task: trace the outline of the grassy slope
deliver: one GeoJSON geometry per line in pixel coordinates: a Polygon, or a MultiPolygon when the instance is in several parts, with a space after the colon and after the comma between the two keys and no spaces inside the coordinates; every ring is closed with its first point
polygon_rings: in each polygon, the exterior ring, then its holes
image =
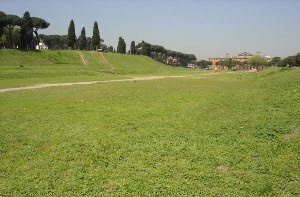
{"type": "Polygon", "coordinates": [[[244,74],[242,80],[237,80],[235,73],[209,76],[202,78],[187,78],[105,84],[41,89],[0,94],[0,183],[0,195],[25,196],[29,195],[80,196],[86,195],[95,196],[113,195],[170,196],[300,196],[300,156],[299,152],[300,148],[300,69],[275,69],[261,72],[257,75],[250,73],[244,74]]]}
{"type": "Polygon", "coordinates": [[[123,78],[130,74],[169,74],[176,73],[191,72],[190,70],[186,69],[173,68],[159,63],[149,58],[142,56],[134,56],[106,53],[103,54],[110,63],[105,62],[100,53],[88,51],[53,51],[49,50],[45,51],[33,51],[25,52],[14,50],[0,50],[0,88],[9,87],[29,85],[37,83],[71,82],[76,81],[101,80],[115,78],[123,78]],[[81,61],[80,54],[85,61],[86,65],[81,61]],[[20,67],[21,64],[24,67],[20,67]]]}
{"type": "Polygon", "coordinates": [[[104,55],[109,62],[112,67],[116,69],[118,73],[123,74],[135,74],[150,75],[148,74],[157,75],[173,74],[186,73],[191,73],[194,71],[189,69],[181,68],[176,68],[168,66],[165,65],[157,62],[148,57],[142,56],[134,56],[118,54],[110,53],[104,53],[104,55]]]}

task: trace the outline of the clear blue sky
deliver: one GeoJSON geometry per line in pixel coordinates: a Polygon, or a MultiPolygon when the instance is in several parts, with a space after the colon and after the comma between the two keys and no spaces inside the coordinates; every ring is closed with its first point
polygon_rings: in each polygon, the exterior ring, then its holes
{"type": "Polygon", "coordinates": [[[65,0],[0,0],[0,9],[6,13],[22,16],[25,11],[29,11],[31,15],[43,18],[51,24],[49,28],[39,32],[46,34],[66,34],[71,18],[75,23],[77,37],[84,26],[86,28],[87,36],[91,36],[94,21],[98,22],[100,29],[100,36],[105,40],[105,44],[116,47],[119,35],[125,39],[128,49],[131,41],[135,40],[137,44],[142,40],[155,44],[161,45],[169,49],[195,54],[200,59],[205,59],[214,56],[224,56],[228,52],[231,56],[246,51],[252,53],[259,51],[266,55],[285,57],[300,52],[300,0],[177,0],[65,0]]]}

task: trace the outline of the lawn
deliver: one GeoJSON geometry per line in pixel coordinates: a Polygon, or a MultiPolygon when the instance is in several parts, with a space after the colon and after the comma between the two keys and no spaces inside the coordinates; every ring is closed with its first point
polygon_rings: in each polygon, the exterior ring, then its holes
{"type": "Polygon", "coordinates": [[[300,69],[290,69],[270,69],[257,74],[244,72],[240,81],[235,73],[224,73],[209,76],[184,78],[171,78],[149,81],[106,83],[80,86],[60,87],[1,93],[0,98],[0,196],[177,196],[300,196],[300,69]]]}
{"type": "MultiPolygon", "coordinates": [[[[93,81],[130,78],[133,75],[162,75],[195,74],[199,73],[199,71],[188,69],[176,68],[159,63],[145,56],[126,55],[113,53],[102,53],[89,51],[57,50],[34,51],[0,50],[0,88],[4,88],[24,86],[29,86],[34,84],[66,82],[93,81]]],[[[206,71],[200,71],[200,73],[204,73],[206,71]]]]}

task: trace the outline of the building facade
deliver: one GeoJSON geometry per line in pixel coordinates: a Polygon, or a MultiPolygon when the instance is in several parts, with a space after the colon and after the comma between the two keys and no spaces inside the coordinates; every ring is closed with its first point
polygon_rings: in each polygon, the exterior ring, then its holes
{"type": "MultiPolygon", "coordinates": [[[[228,52],[225,57],[211,57],[207,59],[212,62],[212,66],[211,64],[210,69],[224,69],[223,66],[219,65],[217,65],[217,62],[222,61],[229,60],[229,59],[241,62],[245,62],[250,58],[254,56],[253,54],[247,52],[243,52],[235,56],[229,56],[228,52]]],[[[268,62],[272,60],[271,56],[264,56],[267,60],[268,62]]],[[[261,55],[260,52],[256,52],[255,56],[256,55],[261,55]]]]}

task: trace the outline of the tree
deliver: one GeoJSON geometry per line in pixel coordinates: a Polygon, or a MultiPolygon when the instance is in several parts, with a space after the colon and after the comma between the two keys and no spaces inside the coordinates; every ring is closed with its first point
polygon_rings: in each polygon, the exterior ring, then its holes
{"type": "Polygon", "coordinates": [[[92,50],[91,44],[92,40],[92,38],[91,37],[87,37],[86,40],[87,40],[86,47],[87,50],[92,50]]]}
{"type": "Polygon", "coordinates": [[[14,28],[11,33],[11,39],[13,48],[15,48],[20,45],[21,41],[20,40],[20,28],[14,28]]]}
{"type": "Polygon", "coordinates": [[[166,51],[164,48],[164,47],[157,45],[151,45],[150,48],[151,53],[153,53],[153,52],[157,54],[160,53],[165,53],[166,51]]]}
{"type": "Polygon", "coordinates": [[[215,64],[220,65],[222,65],[220,66],[226,67],[230,69],[231,69],[237,66],[237,65],[241,65],[241,62],[234,60],[231,58],[228,59],[219,61],[215,64]]]}
{"type": "Polygon", "coordinates": [[[7,26],[9,31],[8,34],[9,42],[9,46],[10,48],[14,48],[14,46],[16,42],[15,40],[14,42],[13,36],[13,32],[15,27],[17,26],[21,26],[21,18],[19,16],[13,15],[8,15],[6,16],[7,26]]]}
{"type": "Polygon", "coordinates": [[[279,57],[273,57],[271,61],[269,63],[270,66],[277,66],[278,64],[281,60],[281,58],[279,57]]]}
{"type": "Polygon", "coordinates": [[[122,49],[122,37],[119,37],[119,39],[117,47],[117,53],[121,53],[122,49]]]}
{"type": "Polygon", "coordinates": [[[125,54],[126,52],[126,44],[123,38],[121,37],[119,37],[119,39],[117,49],[117,53],[120,53],[125,54]]]}
{"type": "Polygon", "coordinates": [[[281,60],[278,64],[279,67],[291,67],[296,66],[296,63],[295,56],[289,56],[281,60]]]}
{"type": "Polygon", "coordinates": [[[300,53],[297,53],[297,54],[293,56],[289,56],[281,60],[278,64],[279,67],[300,67],[300,53]]]}
{"type": "Polygon", "coordinates": [[[33,24],[31,16],[30,18],[30,13],[27,11],[26,11],[23,16],[21,23],[20,33],[21,35],[21,48],[29,50],[28,49],[32,48],[33,34],[33,24]]]}
{"type": "Polygon", "coordinates": [[[33,31],[36,36],[36,43],[34,44],[38,44],[39,40],[38,30],[40,29],[44,29],[49,27],[50,23],[49,23],[43,19],[41,18],[36,17],[32,17],[33,25],[33,29],[34,27],[33,31]]]}
{"type": "Polygon", "coordinates": [[[261,67],[267,65],[268,63],[266,58],[258,55],[256,55],[248,59],[247,63],[250,65],[257,67],[261,67]]]}
{"type": "Polygon", "coordinates": [[[3,28],[6,27],[7,24],[6,15],[4,12],[0,11],[0,38],[2,36],[3,32],[3,28]]]}
{"type": "Polygon", "coordinates": [[[207,67],[208,67],[214,64],[213,63],[212,61],[211,61],[207,61],[207,67]]]}
{"type": "Polygon", "coordinates": [[[151,44],[148,43],[144,41],[143,41],[136,46],[136,47],[139,52],[141,55],[145,55],[150,57],[151,55],[151,49],[150,51],[151,44]]]}
{"type": "Polygon", "coordinates": [[[114,52],[113,46],[109,46],[108,49],[109,52],[114,52]]]}
{"type": "Polygon", "coordinates": [[[68,48],[67,41],[68,36],[66,35],[48,35],[40,34],[39,36],[49,48],[50,49],[66,49],[68,48]]]}
{"type": "Polygon", "coordinates": [[[132,41],[131,43],[130,50],[131,54],[136,54],[136,50],[135,41],[132,41]]]}
{"type": "Polygon", "coordinates": [[[68,40],[67,44],[69,48],[70,49],[74,49],[74,46],[76,42],[75,26],[74,22],[75,21],[71,20],[69,25],[68,32],[68,38],[67,42],[68,40]]]}
{"type": "Polygon", "coordinates": [[[126,44],[124,39],[122,39],[123,44],[122,45],[122,51],[125,55],[126,51],[126,44]]]}
{"type": "Polygon", "coordinates": [[[100,45],[100,41],[101,42],[99,30],[97,22],[95,20],[93,30],[93,34],[91,44],[93,50],[97,50],[100,45]]]}
{"type": "Polygon", "coordinates": [[[300,53],[296,53],[298,54],[294,56],[295,58],[295,66],[300,67],[300,53]]]}
{"type": "Polygon", "coordinates": [[[85,50],[87,46],[87,40],[85,31],[85,27],[83,27],[81,31],[81,34],[79,38],[79,49],[81,50],[85,50]]]}
{"type": "Polygon", "coordinates": [[[201,68],[208,68],[208,66],[212,65],[212,62],[211,61],[201,60],[195,63],[201,68]]]}
{"type": "Polygon", "coordinates": [[[2,36],[0,38],[0,46],[6,48],[8,46],[9,46],[8,30],[8,28],[3,28],[2,32],[2,36]]]}
{"type": "Polygon", "coordinates": [[[170,65],[177,66],[182,66],[186,67],[189,63],[194,63],[197,59],[195,55],[193,54],[186,54],[179,52],[174,51],[165,49],[163,46],[156,45],[152,45],[144,41],[143,41],[139,43],[138,43],[135,48],[136,48],[137,54],[144,55],[145,55],[163,63],[170,65]]]}

